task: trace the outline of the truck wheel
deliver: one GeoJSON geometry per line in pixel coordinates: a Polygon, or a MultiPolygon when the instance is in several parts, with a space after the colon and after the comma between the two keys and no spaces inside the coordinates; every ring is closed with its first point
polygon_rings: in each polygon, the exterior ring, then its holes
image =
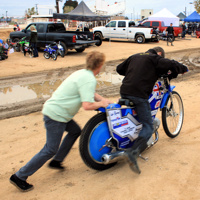
{"type": "Polygon", "coordinates": [[[142,35],[137,35],[136,38],[136,42],[141,44],[145,42],[145,37],[142,35]]]}
{"type": "Polygon", "coordinates": [[[102,40],[99,36],[95,36],[94,39],[98,41],[94,44],[97,46],[100,46],[102,44],[102,40]]]}
{"type": "Polygon", "coordinates": [[[60,42],[60,44],[63,48],[65,53],[65,56],[68,52],[67,46],[64,44],[66,43],[60,42]]]}
{"type": "Polygon", "coordinates": [[[84,51],[85,50],[84,46],[83,48],[77,49],[75,49],[76,51],[80,53],[84,51]]]}
{"type": "Polygon", "coordinates": [[[99,37],[102,41],[103,36],[101,32],[97,32],[94,34],[94,38],[99,37]]]}

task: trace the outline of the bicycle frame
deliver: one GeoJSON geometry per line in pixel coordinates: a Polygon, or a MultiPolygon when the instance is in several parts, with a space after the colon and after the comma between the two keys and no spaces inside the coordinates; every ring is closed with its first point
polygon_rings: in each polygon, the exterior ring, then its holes
{"type": "MultiPolygon", "coordinates": [[[[98,110],[107,114],[107,121],[110,134],[111,137],[116,141],[118,150],[119,149],[124,149],[129,148],[133,145],[134,141],[138,136],[142,128],[142,124],[140,124],[134,105],[133,107],[122,107],[120,106],[122,105],[114,103],[116,104],[110,104],[106,109],[102,108],[98,110]]],[[[169,81],[168,78],[162,78],[158,81],[157,81],[150,96],[148,101],[149,101],[151,108],[152,120],[154,120],[156,116],[157,112],[159,108],[162,109],[165,105],[168,98],[175,87],[176,86],[171,86],[169,81]]]]}
{"type": "MultiPolygon", "coordinates": [[[[139,120],[134,106],[134,102],[129,99],[119,99],[118,103],[111,104],[106,108],[97,109],[101,112],[93,116],[86,124],[83,129],[80,137],[79,148],[81,156],[86,165],[95,170],[103,170],[108,169],[116,164],[119,159],[123,158],[127,158],[126,150],[133,146],[142,128],[142,125],[139,120]]],[[[181,96],[174,90],[175,86],[171,86],[168,79],[169,75],[167,74],[162,76],[162,78],[157,81],[149,98],[149,102],[151,107],[151,111],[153,126],[153,133],[147,142],[147,149],[153,146],[158,141],[159,137],[158,131],[160,124],[160,120],[156,117],[158,109],[161,109],[161,118],[164,131],[168,137],[173,138],[177,137],[181,130],[183,122],[184,110],[181,96]]],[[[141,158],[146,159],[140,155],[141,158]]]]}

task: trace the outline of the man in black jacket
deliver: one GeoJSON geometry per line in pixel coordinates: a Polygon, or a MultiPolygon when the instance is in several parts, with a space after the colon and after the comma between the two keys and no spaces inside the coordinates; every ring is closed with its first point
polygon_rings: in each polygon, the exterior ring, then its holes
{"type": "Polygon", "coordinates": [[[165,59],[164,57],[165,51],[160,47],[156,47],[151,49],[144,53],[139,53],[131,56],[122,63],[117,66],[117,72],[121,75],[125,76],[122,82],[120,90],[121,97],[126,99],[127,98],[133,101],[135,105],[137,114],[140,121],[143,125],[143,127],[138,137],[132,147],[126,151],[129,161],[131,169],[137,173],[141,173],[137,163],[137,158],[139,154],[147,148],[147,142],[153,133],[153,124],[151,114],[151,108],[148,99],[151,93],[155,83],[158,79],[160,75],[167,74],[170,69],[171,73],[171,78],[176,78],[178,74],[184,73],[188,71],[187,67],[174,60],[165,59]]]}
{"type": "Polygon", "coordinates": [[[167,32],[167,44],[168,46],[168,41],[172,42],[171,43],[171,46],[175,46],[173,45],[174,35],[174,29],[172,25],[173,25],[171,22],[169,28],[168,26],[166,30],[167,32]]]}
{"type": "Polygon", "coordinates": [[[186,27],[185,22],[183,22],[182,27],[182,39],[185,39],[186,31],[186,27]]]}

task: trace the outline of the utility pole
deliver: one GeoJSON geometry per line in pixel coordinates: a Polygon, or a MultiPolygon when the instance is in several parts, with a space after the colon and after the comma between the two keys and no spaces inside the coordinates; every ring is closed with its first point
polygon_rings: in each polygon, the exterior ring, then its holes
{"type": "Polygon", "coordinates": [[[57,13],[59,13],[59,0],[56,0],[56,5],[57,13]]]}
{"type": "Polygon", "coordinates": [[[6,11],[6,24],[7,22],[7,12],[9,11],[6,11]]]}
{"type": "Polygon", "coordinates": [[[38,9],[37,5],[39,4],[35,4],[36,6],[36,15],[38,15],[38,9]]]}

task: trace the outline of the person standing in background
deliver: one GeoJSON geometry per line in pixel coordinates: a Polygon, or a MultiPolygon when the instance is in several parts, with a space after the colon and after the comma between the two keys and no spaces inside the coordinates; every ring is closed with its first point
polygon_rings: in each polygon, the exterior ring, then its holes
{"type": "Polygon", "coordinates": [[[33,50],[33,57],[38,57],[37,42],[37,31],[35,27],[35,26],[32,25],[30,28],[31,32],[30,41],[30,45],[32,46],[33,50]]]}
{"type": "Polygon", "coordinates": [[[171,46],[175,46],[173,45],[174,37],[174,29],[172,25],[173,25],[171,22],[169,28],[168,26],[166,30],[167,32],[167,45],[169,45],[168,42],[170,41],[171,42],[171,46]]]}
{"type": "Polygon", "coordinates": [[[186,31],[186,27],[185,22],[183,22],[182,27],[182,39],[185,39],[186,31]]]}

